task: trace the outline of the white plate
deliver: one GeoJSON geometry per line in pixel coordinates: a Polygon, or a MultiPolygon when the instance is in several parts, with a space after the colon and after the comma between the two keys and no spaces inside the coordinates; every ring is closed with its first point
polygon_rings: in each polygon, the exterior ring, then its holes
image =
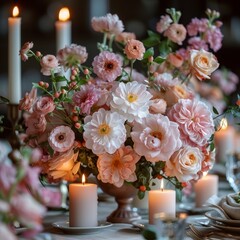
{"type": "Polygon", "coordinates": [[[240,233],[240,227],[228,226],[218,222],[213,221],[209,224],[217,228],[219,228],[225,230],[230,233],[230,232],[235,233],[240,233]]]}
{"type": "Polygon", "coordinates": [[[227,219],[222,217],[217,211],[213,210],[212,210],[207,212],[206,211],[205,216],[208,218],[215,221],[226,225],[231,226],[239,227],[240,230],[240,220],[227,219]]]}
{"type": "Polygon", "coordinates": [[[90,234],[90,233],[98,231],[108,227],[112,226],[112,224],[108,222],[98,222],[98,226],[94,227],[69,227],[69,222],[65,221],[60,221],[62,222],[56,222],[51,225],[54,227],[60,229],[65,233],[72,234],[90,234]]]}
{"type": "Polygon", "coordinates": [[[209,211],[209,207],[197,207],[196,208],[195,203],[180,203],[178,206],[179,210],[182,210],[188,212],[189,214],[192,213],[197,214],[195,213],[199,214],[197,213],[203,213],[207,211],[209,211]]]}

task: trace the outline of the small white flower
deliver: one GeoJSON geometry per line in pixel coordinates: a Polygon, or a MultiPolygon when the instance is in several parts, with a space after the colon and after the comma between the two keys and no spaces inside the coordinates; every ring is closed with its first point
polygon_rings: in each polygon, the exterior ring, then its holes
{"type": "Polygon", "coordinates": [[[98,112],[96,112],[91,116],[87,116],[84,120],[85,123],[83,136],[86,143],[86,147],[92,150],[94,154],[101,154],[106,153],[112,154],[125,142],[126,138],[126,129],[124,125],[124,120],[118,113],[114,112],[107,111],[101,108],[98,112]]]}
{"type": "Polygon", "coordinates": [[[139,120],[147,116],[149,113],[150,100],[152,96],[147,90],[146,85],[133,81],[134,82],[129,82],[125,84],[124,83],[120,83],[119,85],[113,93],[112,96],[112,101],[110,102],[111,110],[116,111],[120,114],[126,119],[130,122],[134,121],[135,120],[139,120]]]}

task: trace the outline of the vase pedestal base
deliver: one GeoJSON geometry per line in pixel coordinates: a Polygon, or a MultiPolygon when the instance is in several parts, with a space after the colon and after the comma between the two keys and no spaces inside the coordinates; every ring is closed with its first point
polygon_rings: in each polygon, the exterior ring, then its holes
{"type": "Polygon", "coordinates": [[[109,222],[116,223],[130,223],[137,220],[140,220],[141,218],[136,211],[133,211],[131,204],[133,200],[133,198],[127,198],[123,199],[115,198],[116,201],[118,205],[117,209],[112,212],[107,218],[108,223],[109,222]]]}

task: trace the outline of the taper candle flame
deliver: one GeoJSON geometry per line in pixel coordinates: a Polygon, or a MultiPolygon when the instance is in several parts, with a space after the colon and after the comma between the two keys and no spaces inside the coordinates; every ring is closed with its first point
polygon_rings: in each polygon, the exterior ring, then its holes
{"type": "Polygon", "coordinates": [[[63,8],[59,11],[59,20],[62,21],[67,21],[70,17],[70,13],[68,8],[65,7],[63,8]]]}
{"type": "Polygon", "coordinates": [[[17,6],[16,5],[13,9],[12,13],[13,17],[17,17],[19,14],[19,10],[17,6]]]}
{"type": "Polygon", "coordinates": [[[163,179],[161,179],[161,185],[160,186],[162,192],[164,187],[163,179]]]}
{"type": "Polygon", "coordinates": [[[86,181],[85,176],[83,173],[82,178],[82,184],[84,185],[86,181]]]}

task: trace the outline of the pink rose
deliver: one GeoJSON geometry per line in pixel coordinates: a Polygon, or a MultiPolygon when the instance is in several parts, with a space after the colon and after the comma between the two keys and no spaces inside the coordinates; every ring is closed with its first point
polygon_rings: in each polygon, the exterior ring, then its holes
{"type": "Polygon", "coordinates": [[[35,112],[37,114],[41,115],[45,115],[51,112],[55,109],[55,105],[53,99],[51,97],[45,96],[43,97],[38,98],[33,107],[33,112],[35,112]]]}
{"type": "Polygon", "coordinates": [[[190,53],[190,64],[192,68],[192,73],[200,80],[206,79],[210,79],[210,77],[211,73],[215,71],[219,66],[219,64],[216,58],[213,54],[202,49],[203,50],[197,51],[199,50],[191,50],[190,53]]]}
{"type": "Polygon", "coordinates": [[[173,42],[179,44],[177,45],[182,45],[182,42],[185,40],[187,31],[185,27],[181,24],[173,23],[173,25],[172,23],[164,33],[164,37],[165,36],[168,38],[173,42]]]}
{"type": "Polygon", "coordinates": [[[136,59],[140,60],[142,59],[145,52],[145,48],[142,42],[139,41],[134,39],[132,39],[128,41],[124,49],[124,53],[125,53],[128,59],[132,60],[136,60],[136,59]]]}
{"type": "Polygon", "coordinates": [[[179,181],[182,182],[187,182],[194,179],[198,179],[198,175],[197,174],[201,169],[202,162],[204,158],[204,156],[198,147],[184,146],[174,153],[171,157],[166,163],[165,172],[167,176],[176,176],[179,181]]]}
{"type": "Polygon", "coordinates": [[[42,66],[41,70],[42,74],[46,76],[50,76],[52,71],[53,72],[55,73],[60,71],[60,69],[58,67],[59,64],[57,58],[53,55],[47,55],[43,57],[42,58],[40,62],[41,68],[42,66]]]}
{"type": "Polygon", "coordinates": [[[151,103],[149,109],[150,113],[154,114],[158,113],[163,114],[165,114],[167,108],[167,104],[165,100],[161,99],[153,99],[155,100],[151,100],[151,103]]]}
{"type": "Polygon", "coordinates": [[[26,120],[25,125],[27,126],[26,133],[29,135],[33,135],[37,134],[42,133],[45,131],[47,123],[45,118],[44,115],[40,115],[33,113],[35,114],[31,114],[26,120]]]}

